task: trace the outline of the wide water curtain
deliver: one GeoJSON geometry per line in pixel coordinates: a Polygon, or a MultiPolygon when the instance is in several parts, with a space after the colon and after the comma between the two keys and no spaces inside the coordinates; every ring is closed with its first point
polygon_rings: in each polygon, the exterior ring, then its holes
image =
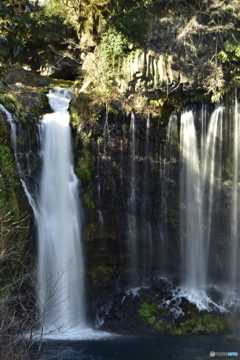
{"type": "Polygon", "coordinates": [[[81,243],[81,215],[79,207],[78,180],[74,173],[71,144],[71,134],[69,124],[68,104],[72,97],[72,89],[52,89],[48,96],[49,102],[54,112],[43,117],[40,131],[41,135],[41,141],[43,165],[40,186],[39,204],[40,212],[37,220],[39,253],[39,265],[38,278],[40,293],[40,310],[45,328],[65,329],[85,326],[85,321],[83,291],[84,270],[81,243]]]}

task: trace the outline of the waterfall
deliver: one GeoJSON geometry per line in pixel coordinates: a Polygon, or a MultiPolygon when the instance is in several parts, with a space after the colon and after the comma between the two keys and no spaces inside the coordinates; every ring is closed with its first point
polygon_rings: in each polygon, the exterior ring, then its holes
{"type": "Polygon", "coordinates": [[[205,128],[205,116],[200,117],[202,121],[201,128],[201,140],[199,144],[193,111],[187,110],[182,113],[181,120],[180,143],[181,150],[180,197],[181,246],[182,272],[182,282],[191,289],[206,288],[207,283],[209,259],[209,250],[211,237],[212,217],[212,210],[221,188],[221,174],[222,114],[222,106],[217,106],[212,115],[209,122],[207,134],[205,128]]]}
{"type": "Polygon", "coordinates": [[[205,285],[204,274],[203,268],[206,268],[202,239],[202,199],[201,194],[199,160],[197,146],[197,136],[194,124],[194,117],[192,111],[185,111],[181,117],[181,130],[180,134],[181,158],[180,191],[181,233],[181,245],[183,274],[186,274],[188,283],[191,287],[195,287],[199,285],[205,285]]]}
{"type": "Polygon", "coordinates": [[[208,262],[208,255],[210,243],[212,222],[212,215],[213,205],[217,206],[218,196],[221,190],[222,176],[222,161],[221,157],[222,151],[222,110],[223,110],[221,106],[217,106],[211,117],[206,138],[205,144],[202,151],[203,156],[202,159],[202,187],[201,191],[204,198],[204,204],[203,211],[205,212],[207,219],[206,223],[207,229],[205,233],[205,243],[206,249],[205,253],[207,264],[208,262]]]}
{"type": "Polygon", "coordinates": [[[239,278],[239,267],[238,263],[239,255],[239,247],[238,240],[240,227],[239,229],[240,202],[239,186],[240,154],[240,125],[239,123],[240,119],[239,112],[239,108],[237,100],[237,88],[235,91],[234,122],[234,125],[233,132],[234,130],[233,148],[233,177],[232,200],[232,210],[231,233],[231,252],[230,257],[231,261],[230,270],[230,282],[231,290],[235,290],[237,283],[237,278],[239,278]]]}
{"type": "Polygon", "coordinates": [[[148,115],[146,125],[146,135],[144,153],[143,183],[143,185],[141,210],[142,214],[141,229],[142,237],[144,238],[144,242],[142,248],[143,252],[142,257],[142,263],[144,267],[143,279],[145,280],[149,278],[151,273],[152,268],[153,256],[153,245],[152,232],[152,228],[149,215],[151,212],[151,208],[149,196],[149,188],[151,169],[150,170],[149,143],[150,119],[150,115],[148,115]]]}
{"type": "MultiPolygon", "coordinates": [[[[102,193],[101,189],[102,165],[102,156],[100,150],[100,143],[98,139],[97,146],[97,194],[98,204],[98,208],[97,213],[98,211],[99,227],[99,233],[101,240],[101,244],[102,242],[103,232],[104,224],[104,220],[102,208],[101,193],[102,193]]],[[[101,246],[102,248],[102,243],[101,246]]]]}
{"type": "Polygon", "coordinates": [[[43,117],[40,129],[43,160],[43,166],[40,184],[39,207],[39,215],[37,219],[38,239],[38,273],[39,295],[39,306],[44,328],[63,331],[75,327],[84,327],[86,322],[83,290],[84,272],[81,239],[81,211],[79,207],[78,180],[74,173],[71,144],[71,134],[69,122],[68,104],[72,97],[72,90],[52,89],[48,95],[50,105],[54,112],[43,117]]]}
{"type": "Polygon", "coordinates": [[[65,89],[57,88],[50,91],[48,98],[50,105],[54,112],[44,116],[41,122],[37,126],[38,130],[39,154],[31,152],[28,129],[0,104],[0,109],[5,115],[11,127],[11,137],[17,168],[21,182],[29,202],[33,209],[38,238],[38,278],[36,291],[40,328],[35,330],[34,334],[28,334],[37,341],[43,338],[54,339],[97,339],[115,336],[106,332],[95,331],[87,327],[84,294],[84,270],[81,237],[82,212],[78,193],[79,181],[74,173],[68,107],[73,94],[72,89],[65,89]],[[39,172],[35,169],[40,157],[42,164],[42,173],[39,180],[39,172]]]}
{"type": "Polygon", "coordinates": [[[161,204],[160,202],[161,210],[161,215],[160,220],[158,224],[158,230],[160,242],[160,255],[159,260],[160,264],[159,267],[161,276],[168,276],[168,257],[169,253],[170,243],[171,236],[168,231],[167,221],[169,205],[172,201],[168,196],[173,192],[171,187],[172,183],[171,179],[173,175],[173,171],[178,167],[176,166],[179,156],[179,152],[178,148],[179,146],[178,119],[177,114],[174,110],[170,116],[167,128],[166,137],[166,143],[160,147],[159,154],[160,152],[160,184],[161,204]]]}
{"type": "MultiPolygon", "coordinates": [[[[233,293],[239,285],[239,234],[240,196],[239,191],[240,145],[239,106],[235,92],[235,106],[230,108],[231,118],[223,120],[223,106],[217,104],[210,117],[208,112],[212,105],[203,104],[200,110],[186,109],[179,120],[176,111],[171,114],[167,130],[164,124],[156,124],[155,118],[148,118],[146,124],[132,113],[129,126],[125,124],[120,131],[112,125],[112,117],[107,115],[103,124],[104,142],[99,139],[95,149],[97,153],[96,212],[99,240],[100,258],[105,266],[105,252],[113,237],[114,243],[114,256],[118,245],[120,250],[119,263],[123,259],[122,255],[128,245],[129,263],[123,271],[131,269],[128,286],[138,286],[157,274],[170,279],[172,275],[180,274],[180,279],[174,278],[173,284],[177,283],[179,292],[175,292],[176,297],[186,297],[201,309],[209,309],[205,301],[215,285],[220,294],[226,287],[230,295],[224,299],[231,302],[233,293]],[[113,222],[117,217],[116,236],[112,236],[109,216],[111,211],[113,222]],[[115,149],[115,134],[122,137],[115,149]]],[[[49,102],[54,112],[44,116],[38,125],[40,156],[42,165],[41,176],[30,169],[37,157],[31,152],[28,130],[0,104],[0,111],[5,113],[12,130],[12,144],[21,181],[34,212],[38,238],[38,285],[39,291],[38,306],[43,323],[44,333],[57,330],[67,333],[71,329],[86,329],[84,290],[84,264],[82,250],[82,222],[83,216],[78,192],[79,182],[74,172],[68,108],[72,95],[72,90],[54,89],[48,95],[49,102]]],[[[219,302],[223,304],[224,294],[219,302]]]]}
{"type": "Polygon", "coordinates": [[[29,142],[29,135],[28,130],[18,121],[16,117],[7,110],[4,106],[0,104],[0,109],[6,116],[6,118],[11,128],[11,140],[15,158],[17,169],[20,179],[22,185],[29,202],[35,214],[36,214],[38,210],[38,206],[36,201],[37,195],[37,188],[33,180],[34,176],[32,168],[32,164],[36,161],[35,155],[31,152],[29,142]]]}
{"type": "Polygon", "coordinates": [[[138,258],[137,235],[137,216],[136,193],[136,186],[137,188],[136,179],[136,123],[135,115],[136,114],[132,113],[131,118],[130,128],[131,142],[131,165],[130,192],[128,203],[128,232],[130,252],[131,262],[131,270],[132,268],[130,283],[132,285],[136,285],[139,279],[138,268],[138,258]]]}

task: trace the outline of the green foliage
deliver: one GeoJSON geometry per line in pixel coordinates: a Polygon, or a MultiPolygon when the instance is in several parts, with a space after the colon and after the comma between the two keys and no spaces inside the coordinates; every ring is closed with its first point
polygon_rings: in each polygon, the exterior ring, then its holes
{"type": "Polygon", "coordinates": [[[153,316],[148,318],[148,323],[150,324],[154,324],[156,320],[157,319],[153,316]]]}
{"type": "Polygon", "coordinates": [[[109,21],[112,27],[125,38],[130,42],[140,45],[143,43],[148,27],[148,15],[151,11],[153,7],[153,0],[142,0],[138,1],[132,0],[128,0],[130,1],[116,2],[110,17],[109,21]]]}
{"type": "Polygon", "coordinates": [[[25,1],[10,1],[2,0],[0,7],[0,50],[4,51],[8,47],[10,47],[10,51],[13,58],[17,56],[24,46],[24,37],[29,27],[29,17],[30,9],[25,1]]]}
{"type": "Polygon", "coordinates": [[[63,0],[50,0],[44,10],[46,15],[46,16],[53,17],[58,17],[62,19],[64,25],[71,25],[75,27],[77,29],[79,25],[78,20],[79,11],[81,10],[81,6],[82,2],[81,0],[71,0],[66,2],[63,0]]]}
{"type": "MultiPolygon", "coordinates": [[[[227,176],[227,179],[232,181],[234,176],[233,158],[232,154],[228,156],[225,162],[225,164],[224,171],[227,176]]],[[[239,177],[239,174],[238,175],[239,177]]]]}
{"type": "Polygon", "coordinates": [[[79,123],[79,117],[80,117],[78,113],[76,112],[71,112],[71,125],[73,126],[77,126],[79,123]]]}
{"type": "Polygon", "coordinates": [[[152,325],[155,324],[156,320],[156,318],[157,317],[153,316],[159,313],[159,309],[157,304],[155,303],[150,303],[144,302],[140,305],[140,310],[139,308],[138,312],[141,317],[146,318],[147,322],[152,325]]]}
{"type": "Polygon", "coordinates": [[[104,71],[105,70],[114,69],[120,66],[122,61],[126,55],[126,54],[128,47],[128,41],[124,36],[123,34],[118,32],[114,29],[109,29],[103,38],[101,48],[102,66],[104,71]]]}
{"type": "Polygon", "coordinates": [[[18,120],[23,123],[26,123],[26,119],[22,117],[18,117],[18,120]]]}
{"type": "Polygon", "coordinates": [[[100,273],[104,275],[113,273],[113,269],[105,266],[98,266],[96,270],[96,272],[100,273]]]}
{"type": "Polygon", "coordinates": [[[13,95],[13,94],[7,91],[0,91],[0,103],[4,105],[8,110],[12,110],[16,108],[18,105],[16,98],[13,95]]]}
{"type": "Polygon", "coordinates": [[[14,188],[17,184],[15,177],[16,173],[16,169],[13,157],[9,148],[4,145],[0,145],[0,208],[5,207],[7,202],[10,206],[12,215],[15,219],[19,216],[18,210],[18,206],[15,192],[14,188]]]}
{"type": "Polygon", "coordinates": [[[87,208],[91,209],[95,209],[96,206],[95,205],[93,199],[93,189],[89,189],[84,195],[84,198],[85,204],[87,207],[87,208]]]}
{"type": "Polygon", "coordinates": [[[4,76],[4,71],[5,73],[4,68],[4,67],[0,62],[0,78],[1,80],[4,76]]]}
{"type": "Polygon", "coordinates": [[[73,27],[71,24],[63,24],[62,21],[59,21],[59,17],[55,16],[47,16],[44,10],[42,10],[37,12],[33,12],[30,14],[29,21],[31,27],[31,31],[29,31],[28,40],[27,38],[28,43],[35,44],[39,44],[43,43],[51,45],[57,45],[62,42],[63,37],[69,37],[74,36],[73,27]]]}
{"type": "Polygon", "coordinates": [[[83,148],[83,149],[79,151],[79,156],[77,162],[76,169],[76,173],[78,177],[82,180],[90,181],[91,180],[91,176],[94,166],[95,157],[85,148],[83,148]]]}
{"type": "Polygon", "coordinates": [[[210,314],[206,314],[206,315],[194,317],[191,319],[186,320],[186,321],[181,323],[175,332],[176,334],[180,335],[183,333],[192,333],[195,329],[199,329],[199,331],[206,333],[219,333],[223,331],[226,327],[226,322],[218,317],[210,314]]]}
{"type": "Polygon", "coordinates": [[[218,59],[223,63],[231,61],[235,62],[236,61],[240,61],[240,44],[235,41],[231,40],[227,40],[224,45],[225,45],[225,49],[218,53],[218,59]]]}
{"type": "Polygon", "coordinates": [[[93,199],[93,190],[91,187],[90,181],[92,176],[92,172],[94,168],[94,164],[95,158],[86,148],[84,148],[79,151],[79,155],[76,166],[76,170],[75,170],[78,177],[82,180],[88,183],[88,185],[85,191],[84,198],[85,205],[90,209],[94,209],[95,205],[93,199]]]}
{"type": "Polygon", "coordinates": [[[108,28],[102,36],[101,47],[101,75],[103,80],[109,83],[113,82],[116,76],[116,70],[121,68],[122,61],[127,56],[134,46],[142,45],[149,25],[148,20],[148,14],[152,5],[152,0],[146,1],[136,1],[132,0],[127,2],[115,2],[109,5],[111,12],[108,18],[108,28]]]}
{"type": "Polygon", "coordinates": [[[99,266],[90,271],[91,278],[94,285],[103,286],[108,286],[111,281],[112,276],[113,272],[113,269],[109,267],[103,266],[99,266]]]}
{"type": "Polygon", "coordinates": [[[87,30],[91,32],[96,29],[98,23],[100,18],[103,18],[103,10],[107,7],[110,0],[105,0],[104,2],[101,0],[67,0],[69,1],[61,0],[50,0],[45,8],[45,12],[47,16],[56,16],[62,19],[64,25],[68,25],[72,26],[76,29],[80,35],[82,32],[86,32],[87,30]]]}

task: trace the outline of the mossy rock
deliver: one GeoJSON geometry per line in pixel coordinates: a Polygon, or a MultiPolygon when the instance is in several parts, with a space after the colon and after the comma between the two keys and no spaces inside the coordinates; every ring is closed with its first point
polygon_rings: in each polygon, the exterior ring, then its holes
{"type": "Polygon", "coordinates": [[[197,316],[180,323],[175,332],[178,335],[186,333],[188,334],[209,333],[221,333],[225,330],[227,329],[227,324],[225,320],[220,318],[219,316],[215,316],[211,314],[206,314],[201,316],[197,316]]]}
{"type": "Polygon", "coordinates": [[[84,148],[78,151],[78,156],[75,169],[77,175],[81,180],[90,181],[92,178],[92,174],[94,170],[95,160],[95,156],[90,153],[86,148],[84,148]]]}
{"type": "Polygon", "coordinates": [[[91,275],[91,280],[94,286],[97,287],[102,287],[109,286],[112,284],[113,280],[113,274],[114,272],[112,268],[111,267],[103,266],[99,266],[89,271],[90,277],[91,275]]]}
{"type": "Polygon", "coordinates": [[[75,126],[81,123],[88,123],[95,122],[99,119],[100,115],[105,109],[105,100],[102,94],[94,91],[89,93],[79,93],[79,95],[71,101],[70,106],[70,114],[74,114],[71,118],[71,125],[75,126]]]}
{"type": "Polygon", "coordinates": [[[172,324],[171,324],[167,321],[163,321],[164,316],[168,315],[167,314],[167,310],[161,307],[159,307],[157,303],[153,302],[152,303],[150,299],[147,299],[143,302],[142,302],[138,311],[139,316],[145,320],[145,322],[152,326],[152,327],[155,331],[164,332],[168,332],[173,331],[173,329],[172,324]]]}
{"type": "Polygon", "coordinates": [[[87,241],[91,241],[92,242],[95,238],[98,232],[98,221],[91,221],[87,223],[85,227],[85,232],[84,230],[85,237],[87,241]]]}

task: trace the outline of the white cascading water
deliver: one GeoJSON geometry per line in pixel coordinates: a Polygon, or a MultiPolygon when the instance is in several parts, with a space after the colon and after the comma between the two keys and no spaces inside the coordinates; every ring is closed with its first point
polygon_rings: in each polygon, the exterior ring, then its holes
{"type": "Polygon", "coordinates": [[[181,194],[180,202],[181,222],[182,227],[181,232],[182,260],[183,272],[187,277],[187,284],[194,289],[195,287],[205,285],[204,273],[203,268],[206,269],[206,258],[204,257],[204,253],[202,239],[202,202],[198,149],[197,148],[197,136],[194,121],[193,111],[185,111],[181,117],[181,133],[180,131],[181,161],[180,188],[181,194]]]}
{"type": "Polygon", "coordinates": [[[39,306],[41,317],[44,321],[43,327],[62,331],[76,327],[82,328],[86,326],[84,299],[84,271],[81,238],[81,211],[79,207],[78,180],[74,172],[71,145],[71,135],[69,121],[68,105],[72,97],[72,89],[52,89],[48,95],[50,105],[54,112],[43,117],[41,128],[41,138],[43,165],[40,185],[39,206],[39,216],[37,220],[38,238],[38,272],[39,294],[39,306]]]}
{"type": "Polygon", "coordinates": [[[131,170],[130,191],[128,203],[128,230],[129,244],[131,260],[131,269],[132,269],[130,281],[130,286],[134,286],[138,284],[139,277],[138,270],[138,259],[137,236],[137,215],[136,192],[136,136],[135,121],[136,121],[134,112],[132,113],[131,118],[130,130],[131,138],[131,170]]]}
{"type": "MultiPolygon", "coordinates": [[[[196,303],[201,310],[208,306],[207,302],[206,289],[208,282],[209,249],[211,236],[212,210],[215,192],[219,189],[221,178],[221,159],[218,154],[221,154],[222,132],[222,106],[217,106],[210,119],[207,133],[205,136],[205,130],[201,135],[201,139],[206,136],[205,141],[201,141],[203,148],[199,147],[193,112],[189,110],[184,112],[181,117],[180,145],[181,149],[180,200],[181,240],[182,275],[183,293],[191,301],[196,303]]],[[[203,123],[202,129],[206,127],[203,123]]],[[[206,116],[202,116],[203,121],[206,116]]]]}
{"type": "Polygon", "coordinates": [[[238,274],[239,270],[239,246],[238,242],[240,226],[239,228],[240,203],[239,184],[240,176],[239,178],[240,160],[240,124],[239,107],[237,99],[237,88],[235,91],[234,121],[234,125],[233,132],[234,130],[233,149],[233,177],[232,200],[232,207],[231,236],[231,252],[230,257],[231,261],[230,268],[230,278],[229,280],[231,289],[233,292],[236,290],[238,274]]]}
{"type": "Polygon", "coordinates": [[[141,232],[145,240],[143,246],[143,250],[142,261],[145,265],[145,269],[143,275],[143,279],[145,280],[149,278],[151,273],[151,266],[153,259],[153,249],[152,228],[151,223],[149,219],[149,214],[151,210],[149,195],[148,193],[149,189],[149,185],[151,174],[151,165],[149,153],[150,153],[149,144],[150,120],[150,115],[148,115],[146,126],[146,136],[144,154],[143,162],[144,160],[143,183],[143,188],[141,209],[142,215],[142,219],[141,232]]]}

